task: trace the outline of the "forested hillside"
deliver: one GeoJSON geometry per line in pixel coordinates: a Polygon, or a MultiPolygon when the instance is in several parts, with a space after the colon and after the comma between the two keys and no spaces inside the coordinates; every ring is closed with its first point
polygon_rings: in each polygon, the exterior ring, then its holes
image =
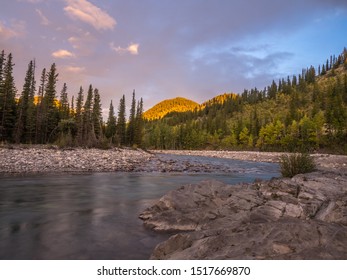
{"type": "Polygon", "coordinates": [[[303,70],[301,74],[283,78],[260,90],[256,88],[247,90],[238,95],[226,95],[223,102],[209,102],[199,110],[180,113],[170,113],[161,119],[147,122],[145,126],[144,144],[146,148],[163,149],[229,149],[286,150],[290,151],[301,150],[326,150],[334,152],[347,153],[347,52],[346,48],[339,56],[332,56],[316,68],[312,66],[303,70]]]}
{"type": "Polygon", "coordinates": [[[112,145],[128,146],[141,145],[143,128],[143,104],[142,99],[136,103],[135,92],[133,92],[129,118],[126,118],[125,95],[120,99],[117,117],[111,100],[108,119],[106,124],[102,119],[101,96],[98,89],[89,84],[87,92],[81,86],[78,93],[68,99],[68,88],[65,82],[58,97],[57,87],[58,72],[54,62],[48,71],[44,68],[37,88],[35,77],[36,66],[34,61],[30,61],[26,74],[23,89],[19,92],[15,84],[13,73],[14,61],[11,53],[6,56],[4,50],[0,54],[0,143],[35,144],[45,144],[49,143],[56,144],[62,147],[70,146],[93,147],[99,147],[106,148],[112,145]]]}
{"type": "Polygon", "coordinates": [[[179,97],[177,97],[177,98],[165,100],[157,104],[153,107],[145,112],[143,116],[144,116],[144,119],[150,120],[154,120],[159,119],[172,112],[182,112],[191,111],[195,109],[199,106],[199,104],[191,100],[185,98],[179,97]]]}

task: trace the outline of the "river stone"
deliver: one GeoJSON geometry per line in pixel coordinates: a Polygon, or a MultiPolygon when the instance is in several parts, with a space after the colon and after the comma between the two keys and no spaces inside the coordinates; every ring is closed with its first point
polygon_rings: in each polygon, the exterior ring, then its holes
{"type": "Polygon", "coordinates": [[[190,184],[170,192],[139,215],[146,226],[158,231],[186,231],[174,235],[166,241],[158,245],[153,252],[151,259],[347,259],[347,175],[323,171],[302,175],[298,175],[291,179],[274,179],[270,181],[247,184],[227,185],[217,181],[204,181],[198,184],[190,184]]]}

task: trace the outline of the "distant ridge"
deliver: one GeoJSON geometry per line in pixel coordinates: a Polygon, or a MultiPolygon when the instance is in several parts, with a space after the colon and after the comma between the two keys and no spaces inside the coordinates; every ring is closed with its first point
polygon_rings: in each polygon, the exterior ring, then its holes
{"type": "Polygon", "coordinates": [[[148,120],[152,120],[159,119],[172,112],[182,112],[191,111],[200,106],[199,105],[199,104],[191,100],[181,97],[176,97],[176,98],[164,100],[160,102],[148,110],[144,113],[143,117],[148,120]]]}
{"type": "Polygon", "coordinates": [[[234,93],[225,93],[214,97],[211,99],[202,103],[201,106],[202,108],[208,105],[219,104],[223,104],[227,99],[231,98],[235,99],[238,95],[234,93]]]}
{"type": "Polygon", "coordinates": [[[234,93],[223,93],[212,98],[206,101],[201,104],[199,104],[193,101],[182,97],[178,97],[171,99],[164,100],[160,102],[148,110],[144,114],[144,118],[148,120],[154,120],[162,118],[169,113],[174,112],[181,112],[192,111],[196,109],[200,110],[204,108],[209,105],[218,104],[222,104],[228,99],[233,98],[237,98],[238,95],[234,93]]]}

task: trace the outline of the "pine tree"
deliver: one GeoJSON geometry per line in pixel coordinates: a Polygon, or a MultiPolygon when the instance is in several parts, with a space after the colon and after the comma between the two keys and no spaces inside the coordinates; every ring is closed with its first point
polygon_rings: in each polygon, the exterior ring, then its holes
{"type": "Polygon", "coordinates": [[[74,100],[74,96],[72,96],[71,100],[71,104],[69,114],[71,118],[74,118],[75,116],[75,111],[74,100]]]}
{"type": "Polygon", "coordinates": [[[118,140],[119,138],[119,143],[121,146],[126,144],[126,124],[125,113],[126,109],[125,102],[125,97],[123,94],[123,96],[120,100],[118,111],[118,116],[117,120],[118,120],[116,128],[117,134],[118,140]]]}
{"type": "Polygon", "coordinates": [[[273,79],[271,86],[269,88],[268,92],[268,96],[270,99],[274,99],[276,97],[277,91],[278,90],[277,85],[273,79]]]}
{"type": "Polygon", "coordinates": [[[17,90],[16,89],[14,80],[13,75],[13,68],[14,64],[12,62],[12,54],[10,53],[7,58],[7,61],[4,67],[4,78],[2,86],[2,104],[0,114],[0,140],[11,142],[13,142],[13,135],[15,127],[16,117],[16,102],[15,98],[17,90]]]}
{"type": "Polygon", "coordinates": [[[35,136],[35,143],[43,143],[43,132],[42,134],[43,127],[43,123],[46,113],[45,108],[43,102],[44,90],[46,85],[47,79],[46,69],[45,67],[42,71],[40,80],[39,93],[36,106],[36,115],[35,136]]]}
{"type": "Polygon", "coordinates": [[[143,99],[141,98],[137,105],[136,115],[135,122],[135,129],[134,142],[137,146],[141,146],[142,142],[143,132],[143,99]]]}
{"type": "Polygon", "coordinates": [[[76,125],[77,133],[76,139],[77,145],[82,145],[83,135],[83,120],[82,116],[83,104],[84,96],[83,89],[81,86],[77,96],[76,104],[75,121],[76,125]]]}
{"type": "Polygon", "coordinates": [[[0,141],[3,140],[3,129],[2,122],[5,99],[4,84],[4,69],[6,60],[4,51],[3,49],[0,55],[0,141]]]}
{"type": "Polygon", "coordinates": [[[68,119],[69,117],[69,112],[70,110],[68,100],[67,86],[65,82],[64,84],[60,94],[59,111],[60,119],[68,119]]]}
{"type": "Polygon", "coordinates": [[[83,109],[83,138],[85,143],[88,146],[94,145],[95,140],[95,136],[93,126],[92,114],[93,102],[93,89],[92,85],[90,85],[88,91],[86,100],[83,109]]]}
{"type": "Polygon", "coordinates": [[[127,128],[127,142],[129,146],[132,146],[134,144],[135,126],[136,108],[135,91],[134,89],[132,96],[132,101],[130,111],[129,122],[127,128]]]}
{"type": "Polygon", "coordinates": [[[102,114],[101,101],[99,91],[98,89],[95,89],[94,92],[93,111],[92,116],[94,132],[96,138],[98,139],[102,138],[102,114]]]}
{"type": "Polygon", "coordinates": [[[108,117],[106,129],[106,137],[111,140],[110,141],[111,143],[115,143],[116,129],[116,119],[114,109],[114,107],[111,100],[108,117]]]}
{"type": "Polygon", "coordinates": [[[23,90],[19,99],[18,106],[18,115],[16,124],[15,139],[15,143],[30,143],[32,139],[33,126],[34,118],[34,103],[35,81],[35,69],[34,62],[30,61],[23,86],[23,90]]]}
{"type": "Polygon", "coordinates": [[[43,120],[43,143],[53,142],[53,134],[55,133],[55,129],[58,127],[59,119],[59,111],[56,102],[56,87],[57,79],[58,75],[55,63],[54,62],[51,66],[50,70],[47,75],[47,83],[45,88],[45,92],[42,100],[45,114],[45,118],[43,120]]]}
{"type": "Polygon", "coordinates": [[[325,75],[326,73],[326,69],[324,63],[322,66],[321,75],[325,75]]]}

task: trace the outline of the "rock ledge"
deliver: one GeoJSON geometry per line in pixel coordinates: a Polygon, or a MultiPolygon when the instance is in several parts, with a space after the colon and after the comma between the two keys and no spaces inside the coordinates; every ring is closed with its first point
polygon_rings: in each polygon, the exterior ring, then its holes
{"type": "Polygon", "coordinates": [[[144,221],[144,225],[158,231],[181,231],[164,242],[158,245],[152,254],[151,259],[347,259],[347,174],[338,173],[330,171],[321,171],[303,175],[298,175],[291,179],[282,178],[260,183],[229,185],[215,181],[208,181],[184,186],[163,196],[158,202],[140,214],[140,218],[144,221]]]}

